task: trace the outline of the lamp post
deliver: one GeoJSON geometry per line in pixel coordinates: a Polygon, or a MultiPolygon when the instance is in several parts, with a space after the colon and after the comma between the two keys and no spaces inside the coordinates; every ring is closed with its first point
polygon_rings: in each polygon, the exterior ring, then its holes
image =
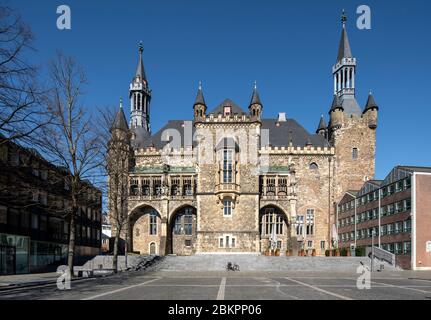
{"type": "Polygon", "coordinates": [[[374,238],[375,232],[373,227],[372,231],[372,235],[371,252],[371,272],[373,271],[374,259],[374,238]]]}

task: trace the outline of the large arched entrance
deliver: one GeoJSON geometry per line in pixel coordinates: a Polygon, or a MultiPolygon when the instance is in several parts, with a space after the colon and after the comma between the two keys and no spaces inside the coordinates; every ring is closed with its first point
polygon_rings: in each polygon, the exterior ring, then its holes
{"type": "Polygon", "coordinates": [[[291,239],[290,238],[290,224],[287,216],[284,211],[277,207],[273,205],[268,205],[260,209],[259,217],[259,221],[260,229],[259,227],[260,239],[260,251],[263,252],[268,249],[272,245],[280,250],[281,255],[285,254],[287,249],[291,249],[290,246],[291,239]],[[271,239],[273,239],[273,244],[271,243],[271,239]]]}
{"type": "Polygon", "coordinates": [[[159,249],[163,247],[164,237],[161,236],[161,218],[157,210],[150,206],[144,206],[134,210],[129,218],[130,229],[128,235],[130,239],[129,243],[133,246],[131,251],[143,254],[160,254],[159,249]]]}
{"type": "Polygon", "coordinates": [[[196,239],[197,220],[196,209],[191,206],[184,206],[175,211],[171,218],[169,222],[169,227],[168,252],[172,254],[183,255],[190,255],[194,254],[196,246],[196,239]]]}

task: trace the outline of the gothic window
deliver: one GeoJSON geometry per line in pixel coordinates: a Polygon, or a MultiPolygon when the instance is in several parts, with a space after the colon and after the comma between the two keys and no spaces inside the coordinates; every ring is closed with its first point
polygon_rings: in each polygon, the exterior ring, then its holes
{"type": "Polygon", "coordinates": [[[275,183],[275,178],[267,178],[266,194],[269,195],[275,195],[276,186],[275,183]]]}
{"type": "Polygon", "coordinates": [[[142,110],[142,94],[139,94],[138,106],[138,110],[142,110]]]}
{"type": "Polygon", "coordinates": [[[232,183],[233,171],[233,150],[229,149],[224,149],[223,152],[223,183],[232,183]]]}
{"type": "Polygon", "coordinates": [[[358,159],[358,148],[353,148],[352,151],[352,159],[354,160],[358,159]]]}
{"type": "Polygon", "coordinates": [[[275,232],[278,236],[283,234],[283,228],[284,222],[283,215],[279,213],[278,214],[274,208],[265,208],[264,214],[262,216],[260,224],[261,224],[261,235],[264,236],[268,236],[272,234],[273,230],[273,228],[275,228],[275,232]]]}
{"type": "Polygon", "coordinates": [[[188,177],[183,179],[183,195],[188,196],[192,195],[193,194],[192,189],[191,181],[191,177],[188,177]]]}
{"type": "Polygon", "coordinates": [[[184,231],[186,235],[192,235],[192,223],[193,221],[192,208],[187,208],[185,209],[184,218],[184,231]]]}
{"type": "Polygon", "coordinates": [[[174,196],[178,195],[179,192],[178,188],[179,190],[179,179],[177,178],[171,180],[171,195],[174,196]]]}
{"type": "Polygon", "coordinates": [[[306,220],[306,234],[309,235],[313,235],[314,233],[314,209],[307,209],[306,220]]]}
{"type": "Polygon", "coordinates": [[[161,180],[159,179],[155,179],[153,183],[154,183],[154,189],[153,191],[155,196],[161,196],[162,191],[161,180]]]}
{"type": "Polygon", "coordinates": [[[143,181],[142,190],[142,194],[145,196],[150,196],[150,187],[149,180],[145,180],[143,181]]]}
{"type": "Polygon", "coordinates": [[[149,216],[150,221],[149,226],[149,231],[150,235],[157,235],[157,213],[154,211],[152,211],[149,216]]]}
{"type": "Polygon", "coordinates": [[[224,216],[231,216],[232,214],[232,200],[230,199],[225,199],[223,202],[223,212],[224,216]]]}
{"type": "Polygon", "coordinates": [[[138,195],[138,180],[136,179],[131,179],[130,184],[130,194],[133,195],[138,195]]]}
{"type": "Polygon", "coordinates": [[[182,232],[182,223],[181,221],[182,215],[178,215],[175,220],[174,227],[174,234],[176,235],[180,235],[182,232]]]}
{"type": "Polygon", "coordinates": [[[279,196],[283,196],[287,195],[287,178],[279,178],[278,185],[278,194],[279,196]]]}
{"type": "Polygon", "coordinates": [[[303,234],[303,229],[304,217],[303,215],[299,215],[297,216],[296,217],[296,235],[298,236],[302,236],[303,234]]]}
{"type": "Polygon", "coordinates": [[[309,167],[310,170],[317,170],[318,169],[318,165],[317,164],[313,162],[313,163],[310,164],[309,167]]]}

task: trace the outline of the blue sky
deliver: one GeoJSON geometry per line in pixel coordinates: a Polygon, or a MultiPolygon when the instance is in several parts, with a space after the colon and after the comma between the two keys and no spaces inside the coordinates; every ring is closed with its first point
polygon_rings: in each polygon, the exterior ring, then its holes
{"type": "Polygon", "coordinates": [[[89,81],[84,103],[91,112],[99,107],[117,105],[121,96],[127,102],[129,84],[137,64],[137,45],[141,39],[144,44],[144,62],[148,79],[153,92],[151,108],[152,126],[154,132],[170,119],[190,119],[198,82],[202,80],[206,102],[211,110],[227,96],[244,108],[248,106],[253,83],[256,79],[264,108],[264,118],[275,118],[278,112],[286,112],[287,117],[295,119],[311,132],[315,131],[321,113],[327,117],[332,98],[332,81],[331,68],[335,61],[341,29],[340,10],[346,9],[349,19],[347,24],[352,52],[358,61],[357,76],[357,101],[364,107],[368,91],[372,89],[380,109],[377,140],[376,177],[382,179],[395,164],[431,165],[430,130],[431,117],[429,93],[431,89],[431,43],[429,34],[431,29],[431,1],[293,1],[269,0],[227,1],[223,0],[93,1],[52,1],[8,0],[7,4],[18,10],[36,35],[35,52],[30,52],[28,58],[43,67],[60,50],[74,57],[85,69],[89,81]],[[60,31],[56,27],[56,7],[62,4],[70,5],[72,13],[72,29],[60,31]],[[372,30],[360,30],[356,28],[356,8],[363,3],[369,5],[372,13],[372,30]]]}

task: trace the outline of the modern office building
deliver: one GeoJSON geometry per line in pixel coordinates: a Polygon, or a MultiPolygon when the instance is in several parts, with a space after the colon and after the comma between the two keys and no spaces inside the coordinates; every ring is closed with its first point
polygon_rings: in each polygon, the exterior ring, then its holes
{"type": "MultiPolygon", "coordinates": [[[[71,208],[71,200],[70,189],[66,178],[67,172],[63,169],[55,166],[43,158],[37,151],[24,148],[14,143],[2,141],[0,147],[0,274],[25,273],[43,271],[52,266],[64,262],[67,254],[69,234],[68,212],[71,208]]],[[[100,250],[101,234],[101,192],[87,181],[82,181],[83,191],[79,199],[80,204],[76,221],[76,256],[89,256],[98,254],[100,250]]]]}
{"type": "Polygon", "coordinates": [[[338,238],[340,247],[369,247],[373,244],[396,255],[396,262],[401,268],[418,270],[425,269],[431,269],[431,213],[429,209],[431,205],[431,167],[396,166],[387,176],[384,180],[373,180],[365,182],[361,189],[346,192],[337,206],[338,238]]]}

